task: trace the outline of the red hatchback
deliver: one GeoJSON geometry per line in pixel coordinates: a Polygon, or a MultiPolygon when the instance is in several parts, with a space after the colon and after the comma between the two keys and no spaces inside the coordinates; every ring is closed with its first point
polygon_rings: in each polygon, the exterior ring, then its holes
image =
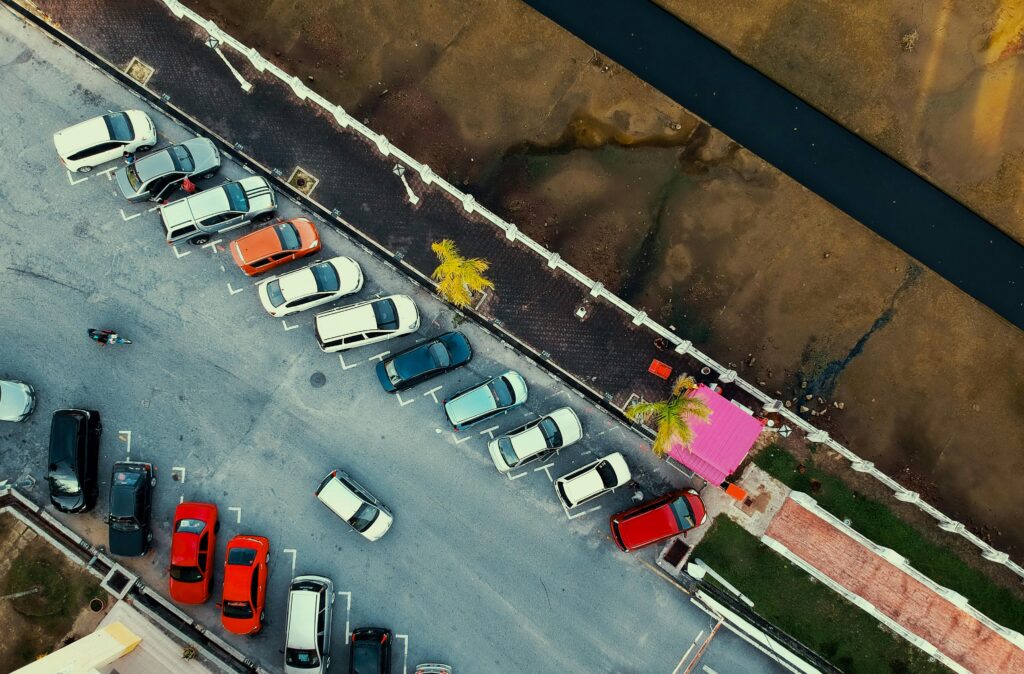
{"type": "Polygon", "coordinates": [[[201,604],[210,597],[214,555],[216,548],[216,534],[219,529],[218,512],[217,506],[212,504],[186,502],[178,505],[175,512],[171,549],[171,560],[169,590],[172,599],[182,604],[201,604]]]}
{"type": "Polygon", "coordinates": [[[656,499],[611,516],[610,523],[612,537],[617,546],[624,551],[632,551],[685,532],[702,524],[706,518],[705,507],[697,492],[691,489],[672,491],[656,499]]]}
{"type": "Polygon", "coordinates": [[[242,635],[256,633],[262,628],[264,614],[270,547],[269,540],[265,537],[240,535],[233,538],[227,543],[226,552],[222,605],[222,623],[228,631],[242,635]]]}

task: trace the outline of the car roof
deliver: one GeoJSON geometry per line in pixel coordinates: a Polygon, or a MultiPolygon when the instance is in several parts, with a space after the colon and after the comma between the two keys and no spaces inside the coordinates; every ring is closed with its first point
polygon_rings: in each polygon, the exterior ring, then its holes
{"type": "Polygon", "coordinates": [[[630,473],[624,459],[620,453],[616,452],[599,459],[586,466],[585,472],[563,482],[563,491],[575,504],[587,497],[605,490],[602,478],[596,469],[602,461],[607,461],[615,472],[618,484],[628,480],[630,473]]]}
{"type": "Polygon", "coordinates": [[[296,649],[311,650],[316,648],[316,635],[317,617],[319,605],[319,592],[315,590],[301,589],[291,589],[289,593],[289,603],[286,647],[296,649]]]}
{"type": "Polygon", "coordinates": [[[236,240],[235,244],[240,251],[243,259],[248,262],[282,251],[280,238],[277,233],[278,228],[286,225],[286,222],[280,222],[256,230],[245,235],[236,240]]]}
{"type": "MultiPolygon", "coordinates": [[[[617,527],[620,538],[627,548],[635,548],[660,539],[682,532],[672,511],[672,504],[675,498],[654,509],[620,520],[617,527]]],[[[683,498],[680,494],[679,498],[683,498]]]]}
{"type": "Polygon", "coordinates": [[[350,490],[339,480],[338,476],[334,476],[332,480],[328,480],[318,494],[318,498],[333,511],[348,522],[363,504],[363,500],[350,490]]]}
{"type": "Polygon", "coordinates": [[[484,413],[496,409],[496,402],[487,385],[495,378],[486,380],[459,395],[445,404],[452,421],[458,422],[474,418],[484,413]]]}
{"type": "Polygon", "coordinates": [[[110,134],[104,119],[105,115],[102,115],[83,121],[61,130],[54,134],[54,142],[59,154],[67,156],[99,142],[110,140],[110,134]]]}
{"type": "Polygon", "coordinates": [[[578,417],[574,410],[569,407],[562,407],[551,412],[548,416],[552,418],[556,424],[562,436],[563,446],[579,441],[582,437],[582,426],[578,417]]]}
{"type": "Polygon", "coordinates": [[[154,153],[150,154],[140,159],[135,162],[135,169],[139,177],[144,183],[154,178],[168,174],[176,170],[174,162],[171,155],[171,148],[169,147],[154,153]]]}

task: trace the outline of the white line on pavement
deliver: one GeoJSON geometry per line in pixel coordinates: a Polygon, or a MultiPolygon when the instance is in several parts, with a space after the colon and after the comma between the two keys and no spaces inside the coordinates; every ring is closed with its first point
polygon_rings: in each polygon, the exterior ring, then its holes
{"type": "Polygon", "coordinates": [[[237,513],[236,524],[240,523],[242,510],[241,507],[228,507],[227,509],[230,511],[236,511],[237,513]]]}
{"type": "Polygon", "coordinates": [[[182,495],[180,495],[179,498],[179,504],[183,503],[184,496],[182,495]]]}
{"type": "Polygon", "coordinates": [[[202,245],[202,248],[209,248],[214,253],[216,253],[216,246],[222,242],[221,238],[216,240],[211,241],[206,244],[202,245]]]}
{"type": "Polygon", "coordinates": [[[338,356],[343,370],[347,370],[356,367],[361,363],[356,363],[349,365],[346,364],[344,360],[343,355],[339,353],[338,356]]]}
{"type": "Polygon", "coordinates": [[[293,549],[286,549],[288,548],[282,550],[283,553],[291,553],[292,557],[292,577],[294,577],[295,571],[297,554],[297,550],[293,549]]]}
{"type": "Polygon", "coordinates": [[[133,214],[127,217],[123,209],[119,209],[121,216],[124,221],[128,221],[141,216],[143,212],[133,214]]]}
{"type": "Polygon", "coordinates": [[[422,395],[427,397],[427,395],[431,396],[435,403],[436,404],[439,402],[436,397],[436,392],[442,388],[442,386],[438,386],[426,392],[422,395]]]}
{"type": "Polygon", "coordinates": [[[396,634],[396,639],[403,639],[405,643],[404,649],[404,653],[403,668],[402,670],[403,674],[406,674],[407,670],[408,654],[408,635],[396,634]]]}
{"type": "Polygon", "coordinates": [[[127,453],[130,458],[131,444],[131,440],[132,430],[118,430],[118,436],[120,440],[127,443],[127,453]]]}
{"type": "Polygon", "coordinates": [[[180,471],[180,478],[179,482],[184,484],[185,480],[186,468],[184,467],[174,466],[176,467],[172,467],[172,477],[174,473],[180,471]]]}
{"type": "Polygon", "coordinates": [[[562,506],[568,519],[571,520],[581,517],[587,514],[601,509],[601,506],[599,505],[578,513],[574,514],[570,514],[568,509],[563,502],[559,498],[559,502],[562,506]]]}
{"type": "Polygon", "coordinates": [[[105,175],[108,177],[108,181],[112,180],[112,175],[111,177],[112,172],[116,171],[118,167],[115,166],[97,173],[100,175],[105,175]]]}
{"type": "Polygon", "coordinates": [[[176,245],[172,246],[172,247],[177,258],[180,259],[188,255],[193,251],[187,249],[185,252],[181,252],[178,250],[176,245]]]}
{"type": "Polygon", "coordinates": [[[367,361],[380,360],[381,360],[390,353],[390,351],[386,351],[371,357],[367,359],[369,360],[367,361]]]}
{"type": "Polygon", "coordinates": [[[551,463],[553,464],[548,464],[540,466],[535,470],[543,470],[547,476],[550,482],[553,482],[553,479],[549,470],[548,469],[555,464],[551,463]]]}
{"type": "Polygon", "coordinates": [[[284,318],[283,320],[281,321],[285,331],[289,331],[298,328],[299,326],[298,324],[294,325],[289,325],[284,318]]]}
{"type": "Polygon", "coordinates": [[[73,178],[73,174],[68,170],[66,170],[68,179],[71,185],[76,185],[86,181],[90,178],[86,177],[76,180],[73,178]]]}
{"type": "Polygon", "coordinates": [[[452,435],[456,445],[458,445],[471,439],[468,435],[460,439],[453,430],[452,435]]]}
{"type": "Polygon", "coordinates": [[[488,293],[485,289],[481,294],[481,298],[474,307],[474,310],[478,310],[488,296],[488,293]]]}
{"type": "Polygon", "coordinates": [[[528,475],[528,471],[524,471],[523,473],[520,473],[516,475],[512,475],[509,471],[506,475],[510,481],[518,479],[527,475],[528,475]]]}
{"type": "Polygon", "coordinates": [[[229,290],[230,295],[234,295],[241,292],[245,289],[244,287],[239,289],[233,289],[231,283],[227,283],[227,286],[229,290]]]}
{"type": "Polygon", "coordinates": [[[407,401],[403,400],[400,394],[400,392],[396,392],[395,394],[400,403],[400,405],[404,407],[405,406],[414,402],[415,402],[415,398],[407,401]]]}
{"type": "Polygon", "coordinates": [[[487,434],[492,441],[494,437],[492,432],[499,428],[498,424],[487,429],[480,431],[479,434],[482,435],[487,434]]]}
{"type": "Polygon", "coordinates": [[[337,591],[336,595],[346,595],[347,599],[346,613],[345,644],[349,643],[350,633],[350,617],[352,596],[350,591],[337,591]]]}
{"type": "Polygon", "coordinates": [[[711,668],[706,665],[702,665],[702,670],[707,674],[717,674],[719,673],[715,670],[711,668]]]}

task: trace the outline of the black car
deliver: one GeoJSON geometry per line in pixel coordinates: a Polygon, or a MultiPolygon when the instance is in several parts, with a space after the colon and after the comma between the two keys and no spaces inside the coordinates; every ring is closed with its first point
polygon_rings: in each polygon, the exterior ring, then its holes
{"type": "Polygon", "coordinates": [[[107,519],[109,539],[109,553],[122,556],[143,556],[148,550],[152,535],[149,524],[152,498],[152,489],[156,484],[156,478],[152,465],[148,463],[126,461],[114,463],[110,491],[110,513],[107,519]]]}
{"type": "Polygon", "coordinates": [[[391,643],[394,638],[390,629],[369,627],[354,629],[351,635],[350,646],[349,674],[391,674],[391,643]]]}
{"type": "Polygon", "coordinates": [[[392,393],[411,387],[433,377],[450,371],[469,362],[472,357],[472,349],[466,337],[461,332],[449,332],[414,346],[378,363],[376,367],[376,374],[385,391],[392,393]]]}
{"type": "Polygon", "coordinates": [[[98,493],[97,464],[102,426],[99,413],[95,411],[76,409],[64,409],[55,411],[52,418],[48,458],[48,478],[51,502],[55,508],[63,512],[76,513],[88,511],[95,505],[98,493]]]}

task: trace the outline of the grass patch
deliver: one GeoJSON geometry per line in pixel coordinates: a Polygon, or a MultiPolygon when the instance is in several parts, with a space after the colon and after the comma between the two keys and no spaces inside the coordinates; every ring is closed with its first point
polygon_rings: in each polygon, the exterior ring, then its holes
{"type": "Polygon", "coordinates": [[[895,674],[951,674],[941,663],[930,661],[927,655],[902,638],[882,628],[876,619],[849,602],[764,545],[759,540],[726,517],[718,517],[693,554],[723,576],[754,602],[754,611],[819,654],[844,672],[853,673],[889,672],[895,674]]]}
{"type": "Polygon", "coordinates": [[[890,508],[851,489],[838,477],[816,467],[812,458],[805,465],[804,472],[798,472],[798,459],[782,448],[772,445],[761,451],[753,460],[758,466],[793,489],[810,494],[820,506],[840,519],[848,519],[853,529],[878,544],[892,549],[908,559],[914,568],[937,583],[953,590],[966,597],[972,606],[997,622],[1024,634],[1024,603],[1008,589],[997,584],[981,571],[969,565],[948,549],[931,540],[916,528],[899,518],[890,508]]]}

